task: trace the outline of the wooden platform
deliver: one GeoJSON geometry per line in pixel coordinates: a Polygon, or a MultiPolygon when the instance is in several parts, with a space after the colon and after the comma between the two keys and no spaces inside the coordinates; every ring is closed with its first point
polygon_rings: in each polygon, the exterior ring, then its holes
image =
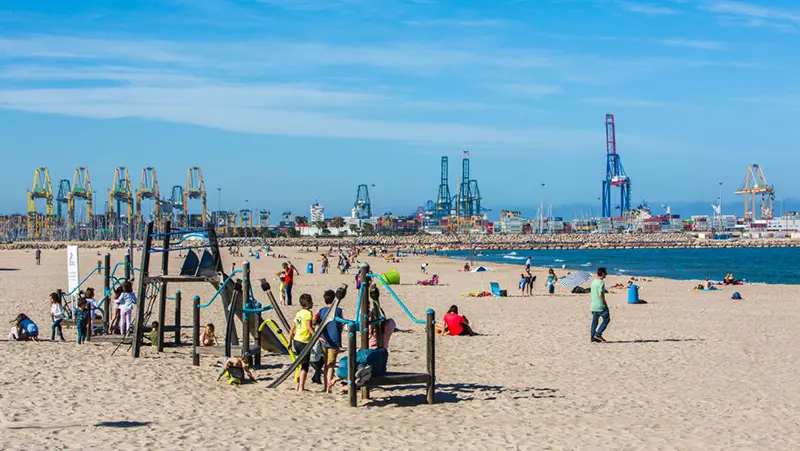
{"type": "Polygon", "coordinates": [[[387,373],[381,376],[374,377],[374,376],[367,380],[364,386],[369,387],[374,387],[398,385],[425,384],[426,385],[430,383],[431,379],[430,375],[426,373],[405,373],[397,372],[395,373],[387,373]]]}
{"type": "Polygon", "coordinates": [[[121,342],[124,344],[131,344],[132,340],[131,336],[124,338],[120,335],[93,335],[89,341],[93,343],[107,343],[118,344],[121,342]]]}
{"type": "Polygon", "coordinates": [[[219,277],[217,275],[207,276],[176,275],[155,275],[151,276],[148,276],[148,282],[159,282],[182,283],[203,282],[207,282],[218,281],[219,277]]]}

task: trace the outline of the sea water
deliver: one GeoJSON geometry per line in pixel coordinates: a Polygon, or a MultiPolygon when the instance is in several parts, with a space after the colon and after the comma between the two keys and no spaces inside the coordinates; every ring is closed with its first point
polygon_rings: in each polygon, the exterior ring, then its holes
{"type": "MultiPolygon", "coordinates": [[[[593,272],[599,267],[606,267],[610,274],[619,275],[663,277],[677,279],[701,279],[722,280],[727,273],[733,273],[737,279],[758,283],[800,284],[800,248],[731,248],[705,249],[620,249],[598,250],[512,250],[496,251],[482,250],[482,255],[474,257],[477,261],[524,265],[526,258],[531,257],[533,266],[560,268],[564,265],[570,270],[585,270],[593,272]]],[[[446,253],[450,258],[467,259],[470,251],[451,251],[446,253]]]]}

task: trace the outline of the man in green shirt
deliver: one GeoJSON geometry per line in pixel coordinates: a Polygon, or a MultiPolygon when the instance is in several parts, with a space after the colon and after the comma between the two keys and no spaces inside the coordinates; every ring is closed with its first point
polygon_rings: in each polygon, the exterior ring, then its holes
{"type": "Polygon", "coordinates": [[[605,285],[605,279],[607,275],[606,268],[602,267],[597,270],[597,277],[592,281],[591,288],[591,300],[590,309],[592,313],[591,338],[591,342],[606,342],[602,335],[610,322],[610,318],[609,309],[605,297],[606,290],[605,285]],[[600,318],[604,319],[598,329],[598,323],[600,318]]]}

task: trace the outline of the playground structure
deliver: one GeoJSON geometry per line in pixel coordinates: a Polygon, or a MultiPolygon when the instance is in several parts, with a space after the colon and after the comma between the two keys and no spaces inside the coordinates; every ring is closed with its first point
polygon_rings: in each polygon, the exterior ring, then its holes
{"type": "Polygon", "coordinates": [[[602,182],[602,209],[601,216],[606,218],[614,216],[614,210],[619,209],[621,216],[630,210],[631,202],[631,180],[627,175],[622,164],[621,158],[617,151],[616,145],[615,124],[615,119],[613,114],[607,114],[605,119],[606,135],[606,170],[605,178],[602,182]],[[620,198],[618,206],[613,206],[612,201],[612,187],[616,187],[620,189],[620,198]]]}
{"type": "Polygon", "coordinates": [[[745,222],[751,222],[757,219],[762,220],[772,219],[774,216],[774,208],[775,190],[773,186],[768,184],[762,170],[758,164],[751,164],[748,168],[747,172],[739,188],[735,194],[744,196],[744,218],[745,222]],[[756,212],[760,210],[760,215],[756,218],[756,212]]]}
{"type": "Polygon", "coordinates": [[[238,319],[243,325],[241,344],[243,352],[253,353],[256,364],[260,364],[261,350],[283,353],[288,352],[270,328],[259,328],[264,323],[261,313],[274,309],[285,328],[286,321],[273,297],[269,294],[271,304],[265,307],[255,301],[251,287],[249,262],[244,262],[242,269],[232,271],[230,275],[224,272],[216,234],[213,226],[207,226],[201,229],[184,229],[172,230],[170,221],[166,222],[162,231],[154,233],[154,221],[149,221],[146,227],[138,278],[136,314],[131,338],[122,337],[119,344],[130,343],[133,358],[140,357],[146,325],[157,305],[157,317],[160,325],[158,353],[166,344],[163,339],[164,332],[176,331],[175,346],[182,345],[179,335],[180,323],[181,295],[177,291],[175,298],[168,298],[167,293],[170,283],[209,283],[216,289],[216,293],[207,303],[200,305],[198,296],[193,297],[193,362],[199,365],[199,355],[206,354],[231,357],[232,347],[240,344],[234,320],[238,319]],[[224,347],[199,347],[200,310],[213,304],[217,297],[221,298],[221,303],[226,313],[226,337],[224,347]],[[183,264],[178,274],[169,274],[169,252],[187,251],[183,264]],[[165,325],[167,301],[175,301],[175,324],[165,325]],[[151,255],[162,254],[160,275],[151,273],[150,264],[151,255]],[[155,247],[153,241],[161,237],[161,247],[155,247]],[[233,279],[238,273],[242,276],[241,280],[233,279]],[[251,348],[250,338],[254,339],[255,346],[251,348]],[[199,257],[195,251],[204,250],[199,257]]]}
{"type": "MultiPolygon", "coordinates": [[[[348,341],[347,353],[348,377],[348,402],[351,407],[358,406],[358,393],[360,389],[362,401],[370,398],[370,388],[386,386],[424,384],[426,388],[426,399],[429,404],[435,403],[435,337],[434,322],[435,312],[427,309],[425,321],[415,318],[380,274],[371,274],[369,265],[362,264],[359,274],[360,286],[356,310],[357,316],[355,320],[347,320],[336,316],[336,312],[346,293],[346,286],[339,288],[336,292],[335,300],[313,335],[309,343],[318,341],[327,325],[333,321],[346,325],[348,341]],[[383,325],[385,318],[380,303],[380,292],[374,282],[381,283],[406,314],[415,324],[426,324],[426,371],[421,373],[399,372],[387,372],[383,374],[375,375],[358,385],[356,378],[358,367],[358,349],[356,335],[360,337],[360,351],[369,350],[369,328],[375,326],[379,349],[384,348],[383,337],[383,325]],[[375,320],[370,321],[370,313],[375,320]]],[[[305,346],[302,352],[296,356],[296,360],[268,386],[276,389],[291,376],[300,365],[303,359],[311,352],[312,346],[305,346]]]]}
{"type": "Polygon", "coordinates": [[[68,291],[59,288],[55,291],[68,308],[63,309],[67,317],[63,323],[65,325],[74,325],[73,316],[73,311],[76,307],[75,300],[93,275],[102,273],[103,285],[103,295],[97,303],[95,309],[97,317],[93,320],[94,326],[87,335],[87,340],[91,340],[93,336],[104,334],[108,331],[108,321],[110,317],[110,298],[116,288],[126,281],[132,281],[132,275],[135,270],[132,265],[130,254],[126,253],[123,262],[118,262],[112,267],[109,253],[105,253],[102,263],[98,260],[96,265],[72,290],[68,291]],[[124,273],[119,277],[115,274],[121,265],[124,273]]]}

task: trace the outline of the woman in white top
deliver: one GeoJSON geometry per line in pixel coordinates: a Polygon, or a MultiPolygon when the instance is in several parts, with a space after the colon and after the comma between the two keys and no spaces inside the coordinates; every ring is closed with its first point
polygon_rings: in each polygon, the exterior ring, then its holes
{"type": "Polygon", "coordinates": [[[55,341],[56,332],[58,332],[61,342],[65,341],[62,329],[62,323],[65,316],[59,294],[55,292],[50,294],[51,308],[51,317],[53,321],[51,328],[51,341],[55,341]]]}

